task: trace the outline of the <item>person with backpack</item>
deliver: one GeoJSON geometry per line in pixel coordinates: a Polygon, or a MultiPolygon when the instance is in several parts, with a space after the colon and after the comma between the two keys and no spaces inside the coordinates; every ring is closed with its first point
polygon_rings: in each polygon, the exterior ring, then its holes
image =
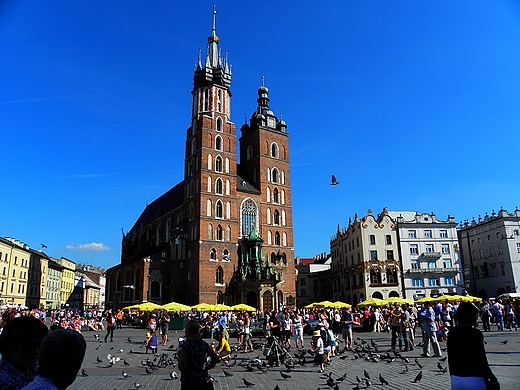
{"type": "Polygon", "coordinates": [[[332,344],[331,346],[332,341],[328,330],[327,324],[323,322],[320,322],[319,325],[320,336],[323,341],[324,359],[324,363],[326,363],[329,361],[330,355],[332,348],[332,344]]]}

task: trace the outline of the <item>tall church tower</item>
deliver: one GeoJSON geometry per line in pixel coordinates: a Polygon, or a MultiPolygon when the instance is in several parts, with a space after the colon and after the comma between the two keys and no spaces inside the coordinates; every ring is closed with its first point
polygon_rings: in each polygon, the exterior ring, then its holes
{"type": "MultiPolygon", "coordinates": [[[[197,302],[215,302],[215,288],[226,286],[223,278],[215,277],[215,264],[220,263],[221,275],[232,274],[233,268],[230,262],[232,252],[236,252],[236,244],[232,244],[232,236],[235,241],[238,234],[237,212],[233,206],[236,195],[236,143],[235,126],[230,119],[230,99],[231,70],[226,58],[220,57],[219,39],[216,33],[216,12],[214,9],[212,30],[208,40],[207,55],[203,64],[199,51],[198,61],[194,72],[194,86],[192,92],[192,126],[187,130],[186,145],[184,190],[184,210],[187,217],[187,247],[188,287],[191,293],[191,300],[197,302]]],[[[225,299],[221,296],[216,299],[221,302],[225,299]]]]}

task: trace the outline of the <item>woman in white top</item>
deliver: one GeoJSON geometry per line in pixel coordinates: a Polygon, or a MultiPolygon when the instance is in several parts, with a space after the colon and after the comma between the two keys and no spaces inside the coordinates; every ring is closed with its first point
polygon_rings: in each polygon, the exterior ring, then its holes
{"type": "Polygon", "coordinates": [[[303,318],[298,314],[300,313],[296,312],[292,322],[293,330],[293,335],[295,342],[296,348],[299,348],[299,345],[301,345],[301,348],[304,348],[303,327],[303,318]]]}
{"type": "Polygon", "coordinates": [[[291,348],[291,331],[292,321],[290,317],[288,312],[284,314],[283,325],[283,336],[285,343],[285,347],[291,348]]]}

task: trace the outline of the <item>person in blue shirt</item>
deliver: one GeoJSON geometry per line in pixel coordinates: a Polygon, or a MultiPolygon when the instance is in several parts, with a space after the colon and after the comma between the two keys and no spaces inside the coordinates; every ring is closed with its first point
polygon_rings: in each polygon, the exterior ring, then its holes
{"type": "Polygon", "coordinates": [[[353,349],[352,348],[352,333],[353,319],[352,314],[350,308],[344,308],[343,310],[341,322],[342,324],[342,334],[343,338],[345,341],[345,348],[349,350],[353,349]]]}
{"type": "Polygon", "coordinates": [[[158,340],[155,331],[153,331],[152,330],[151,335],[147,342],[146,347],[145,353],[148,353],[149,348],[153,354],[157,353],[158,340]]]}
{"type": "Polygon", "coordinates": [[[437,328],[435,320],[435,313],[431,306],[429,302],[425,302],[420,317],[422,320],[423,349],[423,354],[420,356],[426,357],[430,357],[430,344],[433,348],[434,356],[437,357],[442,357],[441,349],[437,339],[437,328]]]}

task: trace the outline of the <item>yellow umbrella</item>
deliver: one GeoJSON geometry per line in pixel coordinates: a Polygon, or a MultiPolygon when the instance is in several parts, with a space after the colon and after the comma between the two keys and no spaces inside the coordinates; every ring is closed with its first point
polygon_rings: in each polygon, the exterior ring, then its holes
{"type": "Polygon", "coordinates": [[[340,301],[336,301],[335,303],[334,301],[334,307],[339,309],[342,308],[351,308],[352,306],[352,305],[340,301]]]}
{"type": "Polygon", "coordinates": [[[198,303],[200,304],[191,307],[192,310],[200,312],[205,311],[210,311],[219,310],[217,309],[216,309],[215,305],[204,303],[198,303]]]}
{"type": "Polygon", "coordinates": [[[359,307],[368,306],[382,306],[386,305],[385,301],[381,299],[371,297],[362,302],[356,305],[359,307]]]}
{"type": "Polygon", "coordinates": [[[243,304],[238,304],[231,307],[231,310],[240,311],[256,311],[257,309],[249,305],[245,304],[241,303],[243,304]]]}
{"type": "Polygon", "coordinates": [[[421,298],[415,301],[415,303],[419,303],[430,302],[436,301],[436,298],[428,297],[424,297],[422,298],[421,298]]]}
{"type": "Polygon", "coordinates": [[[186,305],[179,303],[175,302],[171,302],[162,306],[162,309],[169,311],[186,311],[190,310],[190,307],[186,305]]]}
{"type": "Polygon", "coordinates": [[[326,308],[333,308],[335,304],[329,301],[323,301],[321,302],[314,303],[314,306],[312,307],[319,308],[321,307],[326,308]]]}
{"type": "Polygon", "coordinates": [[[407,303],[408,304],[414,304],[414,301],[410,299],[408,299],[397,297],[391,297],[383,300],[384,302],[392,304],[396,303],[403,304],[407,303]]]}
{"type": "Polygon", "coordinates": [[[162,308],[160,305],[150,302],[146,302],[144,303],[138,304],[128,307],[129,310],[148,311],[160,310],[162,308]]]}
{"type": "Polygon", "coordinates": [[[303,307],[306,309],[310,309],[314,307],[314,305],[313,307],[314,303],[311,303],[303,307]]]}
{"type": "Polygon", "coordinates": [[[221,310],[219,311],[227,310],[231,310],[233,309],[229,306],[224,304],[216,304],[215,307],[216,310],[221,310]]]}
{"type": "Polygon", "coordinates": [[[463,297],[465,302],[481,302],[482,300],[482,298],[471,296],[466,296],[464,297],[463,297]]]}

